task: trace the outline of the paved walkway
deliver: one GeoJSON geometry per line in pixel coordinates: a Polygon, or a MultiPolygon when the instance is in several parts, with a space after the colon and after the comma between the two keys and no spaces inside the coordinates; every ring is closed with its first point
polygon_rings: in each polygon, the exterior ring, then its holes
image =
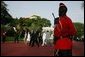
{"type": "MultiPolygon", "coordinates": [[[[38,46],[31,47],[27,45],[23,42],[17,43],[19,44],[12,42],[7,42],[5,43],[1,43],[1,56],[53,56],[53,47],[51,46],[47,46],[41,47],[43,46],[37,47],[38,46]]],[[[84,43],[83,42],[79,42],[73,41],[73,48],[72,52],[73,54],[71,55],[76,56],[84,56],[84,43]]]]}
{"type": "Polygon", "coordinates": [[[73,42],[72,55],[75,56],[84,56],[84,42],[74,41],[73,42]]]}
{"type": "Polygon", "coordinates": [[[51,46],[46,46],[42,47],[42,46],[39,47],[35,46],[31,47],[22,42],[18,43],[19,44],[11,42],[10,44],[10,42],[6,42],[6,43],[3,44],[2,42],[1,47],[1,56],[53,56],[53,47],[51,46]]]}

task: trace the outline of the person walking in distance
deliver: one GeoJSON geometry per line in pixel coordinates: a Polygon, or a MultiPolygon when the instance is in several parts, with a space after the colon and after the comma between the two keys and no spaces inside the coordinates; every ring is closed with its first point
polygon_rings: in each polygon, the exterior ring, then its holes
{"type": "Polygon", "coordinates": [[[4,44],[6,40],[6,32],[5,30],[2,34],[2,40],[4,44]]]}
{"type": "Polygon", "coordinates": [[[43,32],[42,40],[43,40],[42,45],[43,47],[46,43],[45,41],[46,39],[46,34],[47,33],[43,32]]]}
{"type": "Polygon", "coordinates": [[[35,43],[36,43],[39,48],[38,36],[38,31],[33,31],[32,38],[32,45],[31,46],[33,47],[35,43]]]}

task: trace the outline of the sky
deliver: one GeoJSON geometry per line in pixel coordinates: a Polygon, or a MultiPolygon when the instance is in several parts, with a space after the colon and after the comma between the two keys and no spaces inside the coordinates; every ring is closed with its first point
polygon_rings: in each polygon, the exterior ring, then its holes
{"type": "Polygon", "coordinates": [[[7,8],[9,9],[9,13],[11,14],[13,18],[14,18],[18,17],[16,18],[24,17],[29,17],[33,15],[37,15],[43,17],[41,18],[46,18],[51,21],[52,27],[54,24],[54,19],[52,15],[53,12],[55,16],[55,17],[59,17],[58,16],[59,2],[60,4],[61,2],[65,4],[66,5],[68,9],[67,14],[67,16],[71,18],[72,22],[77,22],[84,23],[84,8],[82,7],[82,3],[85,1],[3,1],[8,5],[7,8]]]}

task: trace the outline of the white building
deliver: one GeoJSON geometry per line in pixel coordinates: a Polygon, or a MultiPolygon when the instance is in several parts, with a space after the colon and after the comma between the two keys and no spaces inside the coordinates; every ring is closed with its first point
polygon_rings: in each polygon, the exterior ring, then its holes
{"type": "Polygon", "coordinates": [[[43,31],[54,31],[54,28],[52,27],[43,27],[43,29],[42,27],[43,31]]]}

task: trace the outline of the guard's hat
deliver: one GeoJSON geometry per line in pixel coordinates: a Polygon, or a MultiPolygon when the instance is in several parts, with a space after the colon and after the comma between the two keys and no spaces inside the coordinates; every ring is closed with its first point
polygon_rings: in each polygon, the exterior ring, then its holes
{"type": "Polygon", "coordinates": [[[60,2],[59,7],[64,6],[66,7],[65,4],[61,3],[60,2]]]}
{"type": "Polygon", "coordinates": [[[59,16],[61,16],[66,15],[67,9],[66,5],[62,3],[59,3],[59,16]]]}

